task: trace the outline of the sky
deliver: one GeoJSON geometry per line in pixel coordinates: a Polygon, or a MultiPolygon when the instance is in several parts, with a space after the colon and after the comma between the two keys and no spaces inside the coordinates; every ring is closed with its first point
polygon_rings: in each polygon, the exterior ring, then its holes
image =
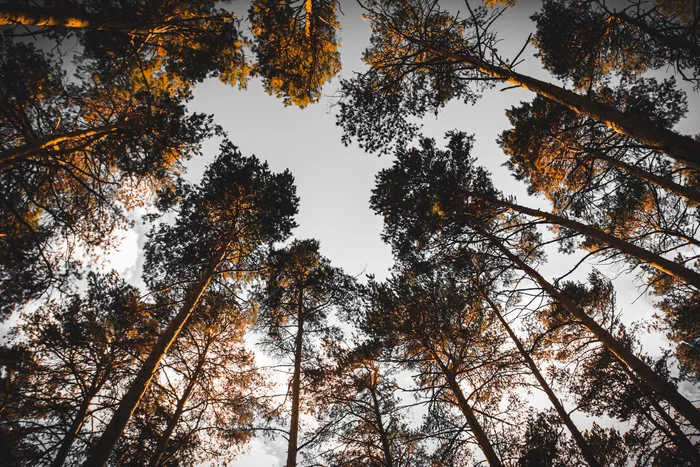
{"type": "MultiPolygon", "coordinates": [[[[320,241],[322,254],[351,275],[360,276],[371,273],[381,279],[387,276],[392,265],[391,250],[380,239],[382,220],[369,209],[369,200],[376,173],[392,164],[392,157],[367,154],[355,145],[345,147],[341,142],[341,129],[335,125],[334,95],[337,88],[338,78],[324,87],[324,96],[320,102],[303,109],[284,106],[281,100],[266,94],[258,80],[252,79],[245,90],[227,87],[215,80],[209,80],[197,86],[190,107],[192,111],[211,113],[244,155],[254,154],[269,163],[272,170],[277,172],[289,169],[295,177],[300,204],[294,238],[314,238],[320,241]]],[[[520,89],[500,90],[508,86],[500,85],[486,93],[476,104],[451,103],[436,117],[424,119],[424,135],[441,141],[446,131],[454,129],[476,134],[475,154],[479,162],[492,172],[495,185],[507,194],[516,195],[520,203],[535,207],[546,207],[544,200],[528,198],[523,184],[513,179],[502,165],[506,159],[494,140],[509,125],[504,113],[506,109],[533,98],[533,93],[520,89]]],[[[340,8],[342,69],[339,78],[347,78],[364,67],[360,59],[369,39],[369,24],[362,19],[359,6],[353,1],[341,1],[340,8]]],[[[516,8],[507,11],[495,26],[502,40],[498,48],[505,57],[513,57],[520,50],[533,26],[528,17],[537,10],[539,1],[521,0],[516,8]]],[[[108,262],[134,284],[140,285],[141,260],[140,250],[145,240],[144,228],[137,222],[135,228],[125,233],[122,247],[108,262]]],[[[624,276],[616,280],[619,303],[629,322],[649,317],[653,312],[650,299],[641,295],[637,286],[624,276]]],[[[283,465],[285,447],[282,441],[271,443],[254,440],[248,454],[241,456],[234,465],[239,467],[248,466],[283,465]]],[[[219,141],[211,140],[204,148],[205,156],[189,162],[187,178],[194,182],[199,180],[207,163],[214,159],[219,141]]],[[[550,81],[554,81],[542,68],[529,46],[517,71],[550,81]]],[[[573,258],[548,262],[541,269],[545,277],[553,278],[561,274],[573,258]]],[[[691,102],[691,115],[678,129],[682,132],[691,133],[697,132],[698,106],[691,102]]],[[[440,3],[464,11],[464,3],[454,0],[440,3]]],[[[664,344],[664,339],[656,335],[650,346],[664,344]]]]}

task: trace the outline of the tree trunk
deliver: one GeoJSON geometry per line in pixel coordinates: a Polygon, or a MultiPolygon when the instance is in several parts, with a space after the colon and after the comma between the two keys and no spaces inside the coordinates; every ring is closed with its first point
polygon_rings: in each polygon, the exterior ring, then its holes
{"type": "MultiPolygon", "coordinates": [[[[21,146],[5,150],[0,153],[0,171],[3,171],[14,168],[30,158],[33,155],[38,152],[64,142],[94,137],[88,144],[95,142],[118,130],[118,126],[111,126],[92,129],[87,129],[72,131],[46,137],[21,146]]],[[[83,145],[73,150],[84,149],[87,145],[83,145]]]]}
{"type": "Polygon", "coordinates": [[[159,464],[165,452],[172,434],[177,426],[190,396],[196,385],[203,368],[206,361],[206,356],[210,346],[212,337],[210,336],[201,354],[194,371],[190,377],[187,385],[182,395],[177,403],[176,409],[160,439],[157,447],[149,462],[149,467],[157,467],[159,464]]]}
{"type": "Polygon", "coordinates": [[[435,352],[431,350],[433,357],[443,373],[453,394],[457,400],[458,407],[465,417],[472,433],[477,441],[488,462],[491,467],[504,467],[477,418],[464,395],[453,371],[446,366],[435,352]]]}
{"type": "Polygon", "coordinates": [[[157,370],[160,362],[183,329],[209,284],[219,264],[225,256],[228,247],[233,240],[230,235],[215,248],[207,269],[189,291],[180,311],[160,336],[134,379],[104,431],[83,465],[85,467],[101,467],[105,465],[111,452],[144,394],[157,370]]]}
{"type": "Polygon", "coordinates": [[[473,196],[493,204],[521,213],[542,219],[550,223],[572,229],[581,234],[599,241],[629,256],[634,257],[659,270],[691,285],[700,290],[700,274],[681,265],[605,232],[594,227],[551,213],[538,210],[495,198],[473,196]]]}
{"type": "Polygon", "coordinates": [[[689,401],[677,391],[676,387],[656,374],[647,364],[635,355],[623,344],[615,338],[569,298],[558,290],[534,269],[528,265],[504,246],[497,237],[489,233],[479,232],[484,236],[516,266],[528,275],[551,297],[558,302],[569,313],[576,318],[593,333],[596,338],[610,351],[629,367],[643,381],[653,390],[657,392],[667,401],[698,430],[700,430],[700,411],[689,401]]]}
{"type": "Polygon", "coordinates": [[[375,418],[385,460],[385,467],[394,467],[393,456],[391,450],[391,446],[383,424],[379,403],[376,392],[377,386],[377,381],[373,374],[369,389],[373,404],[373,410],[375,418]]]}
{"type": "Polygon", "coordinates": [[[108,379],[109,371],[105,370],[102,374],[96,374],[88,391],[84,399],[81,403],[70,427],[63,439],[57,455],[51,463],[51,467],[62,467],[64,464],[72,446],[84,423],[88,413],[90,405],[97,394],[108,379]]]}
{"type": "Polygon", "coordinates": [[[484,74],[500,79],[531,91],[560,104],[580,114],[602,123],[620,134],[628,136],[653,148],[659,149],[678,161],[690,167],[700,168],[700,142],[696,141],[690,137],[639,119],[613,108],[601,104],[587,97],[546,82],[503,68],[487,63],[476,57],[460,55],[450,51],[435,48],[423,41],[412,38],[406,39],[415,42],[436,54],[454,62],[468,64],[484,74]]]}
{"type": "Polygon", "coordinates": [[[86,14],[77,14],[73,15],[57,14],[55,10],[37,7],[28,7],[16,8],[6,4],[0,7],[0,26],[7,25],[16,25],[46,27],[60,27],[74,29],[115,30],[130,30],[138,28],[131,22],[126,21],[99,19],[86,14]]]}
{"type": "Polygon", "coordinates": [[[700,465],[700,454],[695,447],[689,440],[675,421],[661,406],[657,400],[649,392],[648,388],[644,386],[624,362],[618,360],[625,373],[635,386],[637,386],[641,392],[645,394],[646,399],[668,427],[670,430],[667,435],[681,450],[687,454],[690,459],[694,461],[696,465],[700,465]]]}
{"type": "Polygon", "coordinates": [[[298,326],[295,345],[294,370],[292,384],[292,408],[287,460],[286,467],[296,467],[297,463],[300,398],[300,385],[303,336],[303,288],[300,287],[298,301],[298,326]]]}
{"type": "Polygon", "coordinates": [[[674,182],[668,179],[639,168],[633,166],[608,155],[601,151],[592,151],[588,153],[594,158],[606,162],[610,165],[619,169],[638,179],[657,186],[667,191],[675,194],[695,204],[700,204],[700,192],[691,188],[674,182]]]}
{"type": "Polygon", "coordinates": [[[495,315],[506,330],[511,339],[515,344],[518,350],[530,369],[562,420],[569,430],[578,446],[588,465],[592,467],[601,467],[601,465],[593,454],[590,447],[580,431],[578,429],[550,386],[545,379],[539,370],[536,364],[508,323],[502,315],[499,308],[490,298],[486,293],[479,289],[479,292],[489,305],[495,315]]]}

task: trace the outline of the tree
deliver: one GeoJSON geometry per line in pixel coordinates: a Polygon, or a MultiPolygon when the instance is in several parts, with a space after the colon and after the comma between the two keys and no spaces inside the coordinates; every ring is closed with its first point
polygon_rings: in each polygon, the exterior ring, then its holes
{"type": "MultiPolygon", "coordinates": [[[[491,466],[501,466],[508,447],[507,440],[496,440],[497,433],[486,429],[497,422],[505,394],[520,372],[511,352],[503,350],[505,338],[492,323],[491,318],[483,314],[481,308],[473,306],[474,296],[462,287],[448,271],[427,269],[419,271],[406,269],[395,275],[385,284],[369,283],[366,302],[359,320],[362,331],[382,343],[390,354],[390,359],[405,369],[417,372],[418,387],[430,394],[431,404],[446,404],[460,411],[467,425],[460,430],[468,429],[491,466]]],[[[506,423],[508,432],[513,430],[515,421],[511,417],[506,423]]]]}
{"type": "MultiPolygon", "coordinates": [[[[385,217],[384,238],[391,243],[396,253],[417,250],[413,255],[420,255],[431,250],[458,257],[464,249],[471,247],[490,250],[492,255],[509,261],[513,267],[525,273],[538,287],[590,330],[597,339],[630,368],[644,383],[660,394],[681,414],[696,427],[700,429],[700,411],[678,391],[676,387],[658,374],[590,316],[568,295],[542,276],[532,263],[541,257],[541,240],[537,232],[515,214],[492,209],[492,200],[499,197],[485,170],[474,167],[467,151],[459,151],[460,157],[445,160],[444,157],[456,149],[454,145],[468,149],[470,145],[463,135],[449,142],[450,152],[436,151],[433,143],[424,140],[422,150],[399,151],[394,166],[381,172],[378,177],[371,203],[373,209],[385,217]]],[[[534,211],[498,201],[498,205],[513,207],[516,211],[538,215],[534,211]]],[[[544,219],[553,220],[548,213],[544,219]]]]}
{"type": "Polygon", "coordinates": [[[88,277],[87,289],[84,296],[65,297],[22,317],[22,321],[12,332],[13,352],[25,355],[30,361],[10,371],[10,366],[5,367],[15,384],[4,395],[7,404],[2,411],[3,432],[7,427],[21,436],[21,449],[12,456],[24,465],[63,466],[69,459],[74,464],[83,458],[93,436],[88,427],[110,409],[109,393],[118,387],[120,379],[131,376],[131,369],[140,355],[147,351],[158,322],[158,314],[138,301],[138,291],[124,283],[114,272],[103,276],[92,274],[88,277]]]}
{"type": "Polygon", "coordinates": [[[436,112],[451,99],[473,101],[485,83],[499,81],[525,88],[605,125],[613,130],[664,152],[684,166],[697,168],[700,164],[700,144],[689,136],[681,135],[639,117],[630,115],[613,106],[605,105],[589,97],[513,71],[517,58],[510,62],[498,56],[495,49],[497,37],[489,28],[500,11],[489,14],[484,9],[470,10],[471,16],[464,20],[439,7],[434,1],[408,0],[397,2],[373,0],[366,3],[367,16],[372,22],[371,47],[365,51],[364,59],[371,69],[342,83],[340,109],[337,123],[344,128],[344,140],[348,143],[353,136],[370,151],[375,151],[392,142],[406,143],[417,134],[417,126],[409,121],[411,117],[421,117],[428,112],[436,112]]]}
{"type": "Polygon", "coordinates": [[[338,74],[341,67],[337,32],[339,24],[336,18],[336,0],[256,0],[250,5],[249,16],[254,37],[253,51],[257,60],[252,69],[253,73],[262,77],[265,89],[271,95],[283,98],[285,105],[296,105],[302,108],[311,103],[317,102],[321,96],[321,86],[338,74]]]}
{"type": "Polygon", "coordinates": [[[539,49],[538,55],[547,69],[560,79],[570,79],[576,88],[588,88],[608,79],[613,71],[625,77],[635,77],[648,70],[671,67],[684,79],[693,83],[697,89],[700,84],[700,31],[698,27],[699,13],[691,2],[646,1],[630,0],[620,6],[610,7],[603,0],[548,0],[543,3],[542,10],[531,18],[537,23],[537,31],[534,40],[539,49]]]}
{"type": "Polygon", "coordinates": [[[256,276],[262,267],[261,256],[267,245],[284,239],[295,225],[292,216],[296,213],[298,200],[295,195],[292,176],[287,172],[273,175],[267,166],[254,157],[244,158],[234,145],[227,141],[222,143],[220,155],[208,168],[200,185],[194,187],[182,186],[177,206],[178,216],[174,225],[162,224],[152,232],[146,246],[145,279],[152,291],[167,291],[169,299],[179,304],[179,310],[162,332],[121,400],[117,409],[84,465],[104,465],[116,443],[150,383],[161,361],[186,326],[202,297],[208,289],[234,292],[246,281],[256,276]]]}
{"type": "Polygon", "coordinates": [[[254,365],[252,353],[245,349],[243,340],[252,316],[252,306],[238,303],[235,297],[207,293],[201,300],[189,325],[162,361],[160,374],[156,377],[114,451],[112,459],[113,464],[138,466],[191,465],[224,458],[232,459],[252,437],[252,423],[254,416],[265,405],[258,399],[260,388],[266,385],[254,365]]]}
{"type": "Polygon", "coordinates": [[[340,270],[331,266],[329,261],[320,255],[318,242],[314,240],[296,240],[287,247],[272,252],[265,276],[265,282],[258,294],[260,308],[257,326],[268,335],[261,344],[277,358],[289,359],[293,369],[286,397],[291,398],[291,417],[288,435],[287,467],[296,467],[298,453],[305,445],[299,443],[300,416],[304,399],[314,376],[318,377],[323,374],[323,356],[319,348],[324,339],[340,339],[339,330],[327,322],[330,312],[345,301],[353,289],[353,281],[340,270]]]}
{"type": "Polygon", "coordinates": [[[149,85],[172,87],[178,93],[188,94],[190,86],[209,77],[217,77],[224,83],[244,86],[248,76],[248,69],[243,50],[247,40],[241,35],[235,15],[218,7],[216,1],[194,2],[188,0],[168,1],[157,0],[108,3],[99,1],[48,0],[39,3],[27,1],[3,5],[0,14],[0,25],[19,27],[32,27],[35,35],[37,29],[60,39],[67,34],[75,34],[83,48],[83,58],[93,62],[94,70],[104,78],[119,74],[144,78],[149,85]]]}
{"type": "Polygon", "coordinates": [[[0,42],[0,80],[2,87],[0,110],[1,141],[0,160],[0,189],[3,195],[0,204],[0,241],[9,253],[0,264],[3,293],[0,302],[0,318],[6,318],[14,308],[36,298],[53,286],[63,287],[73,275],[72,253],[77,244],[89,250],[99,247],[109,248],[114,230],[128,225],[126,210],[143,205],[158,192],[171,190],[184,162],[197,152],[202,141],[217,130],[208,116],[188,113],[184,106],[167,95],[136,91],[129,80],[70,82],[56,60],[31,45],[1,37],[0,42]]]}

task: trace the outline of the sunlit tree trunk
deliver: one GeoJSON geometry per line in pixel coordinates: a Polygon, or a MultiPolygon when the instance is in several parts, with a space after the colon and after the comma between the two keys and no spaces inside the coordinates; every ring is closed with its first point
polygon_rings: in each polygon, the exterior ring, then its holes
{"type": "Polygon", "coordinates": [[[555,300],[569,313],[587,327],[600,342],[623,362],[646,384],[653,390],[657,392],[697,429],[700,430],[700,412],[690,401],[680,394],[674,386],[654,372],[647,364],[635,355],[621,342],[613,336],[570,299],[558,290],[533,268],[527,264],[503,245],[499,239],[492,234],[480,232],[496,248],[516,266],[528,275],[551,297],[555,300]]]}
{"type": "Polygon", "coordinates": [[[493,312],[506,331],[530,369],[562,420],[569,430],[586,461],[589,466],[594,467],[601,467],[582,434],[578,429],[550,386],[539,370],[536,364],[508,323],[502,315],[499,306],[492,301],[488,295],[481,290],[478,290],[486,301],[493,312]]]}
{"type": "Polygon", "coordinates": [[[428,43],[407,37],[408,40],[418,43],[432,52],[454,62],[467,64],[485,74],[529,90],[558,103],[580,114],[602,123],[619,133],[628,136],[649,146],[663,151],[676,160],[688,166],[700,169],[700,143],[692,138],[641,120],[618,110],[598,103],[587,97],[529,76],[520,74],[508,69],[496,66],[483,61],[475,56],[460,55],[450,51],[433,47],[428,43]]]}
{"type": "Polygon", "coordinates": [[[700,274],[681,265],[605,232],[594,227],[551,213],[523,206],[503,200],[489,197],[481,197],[484,201],[521,213],[542,219],[550,223],[568,228],[586,236],[599,241],[625,254],[636,258],[663,272],[700,289],[700,274]]]}
{"type": "Polygon", "coordinates": [[[55,10],[51,9],[36,7],[27,7],[17,8],[7,4],[0,5],[0,26],[5,25],[16,25],[46,27],[59,27],[77,29],[118,30],[125,30],[134,29],[135,25],[129,22],[94,18],[89,15],[69,15],[61,14],[55,10]]]}
{"type": "Polygon", "coordinates": [[[472,433],[477,441],[488,462],[491,467],[504,467],[482,427],[479,421],[464,395],[458,382],[454,371],[446,366],[435,352],[431,350],[433,358],[440,368],[447,381],[450,388],[457,401],[457,404],[460,410],[465,417],[472,433]]]}
{"type": "Polygon", "coordinates": [[[209,336],[206,344],[199,358],[196,366],[194,372],[190,375],[188,383],[182,395],[178,400],[175,412],[168,422],[167,426],[160,439],[157,447],[149,462],[149,467],[158,467],[165,452],[172,434],[177,426],[183,413],[190,396],[195,387],[202,372],[206,359],[207,353],[211,344],[212,337],[209,336]]]}
{"type": "Polygon", "coordinates": [[[75,146],[57,151],[60,153],[65,153],[83,149],[105,137],[106,136],[119,130],[117,126],[104,127],[72,131],[50,136],[37,140],[28,142],[27,144],[0,152],[0,171],[8,170],[20,165],[30,159],[42,150],[49,149],[59,144],[67,142],[75,142],[75,146]]]}
{"type": "Polygon", "coordinates": [[[297,334],[295,340],[294,368],[292,384],[292,408],[288,447],[288,453],[286,467],[296,467],[297,463],[298,443],[299,417],[300,405],[301,367],[303,343],[303,288],[300,288],[298,298],[298,323],[297,334]]]}
{"type": "Polygon", "coordinates": [[[233,240],[230,235],[218,245],[206,270],[188,292],[182,308],[160,336],[126,393],[122,398],[116,411],[107,425],[102,435],[90,453],[83,467],[101,467],[105,465],[111,452],[155,374],[161,361],[184,327],[207,288],[219,264],[223,259],[230,244],[233,240]]]}

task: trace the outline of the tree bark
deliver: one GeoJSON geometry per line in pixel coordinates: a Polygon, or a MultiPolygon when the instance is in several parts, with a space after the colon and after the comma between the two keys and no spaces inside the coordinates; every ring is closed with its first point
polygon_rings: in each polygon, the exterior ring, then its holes
{"type": "Polygon", "coordinates": [[[206,270],[189,291],[181,309],[158,339],[147,358],[142,365],[136,377],[123,397],[116,411],[107,425],[102,435],[90,453],[83,467],[101,467],[105,465],[113,448],[123,431],[155,374],[162,359],[175,341],[191,316],[200,299],[206,290],[219,264],[223,259],[229,246],[233,239],[230,235],[218,245],[206,270]]]}
{"type": "Polygon", "coordinates": [[[460,55],[443,49],[438,49],[423,41],[407,37],[409,41],[416,42],[432,52],[449,60],[459,63],[464,63],[487,75],[527,89],[564,106],[580,114],[602,123],[620,134],[628,136],[653,148],[659,149],[678,161],[690,167],[700,168],[700,142],[696,141],[690,137],[636,118],[614,108],[603,105],[587,97],[549,83],[500,67],[487,63],[476,57],[460,55]]]}
{"type": "Polygon", "coordinates": [[[498,306],[492,301],[488,295],[479,288],[479,292],[486,301],[493,312],[506,331],[530,369],[562,420],[569,430],[578,446],[588,465],[592,467],[601,467],[601,465],[593,454],[590,447],[580,431],[578,429],[550,386],[542,375],[534,361],[508,323],[502,315],[498,306]]]}
{"type": "Polygon", "coordinates": [[[292,384],[292,408],[287,460],[286,467],[296,467],[297,463],[300,398],[300,385],[303,339],[303,288],[300,288],[298,299],[298,326],[295,345],[294,370],[292,384]]]}
{"type": "Polygon", "coordinates": [[[599,241],[629,256],[634,257],[659,270],[691,285],[700,290],[700,274],[674,262],[596,228],[555,214],[523,206],[503,200],[485,196],[473,195],[473,196],[493,204],[524,214],[542,219],[550,223],[572,229],[581,234],[599,241]]]}
{"type": "Polygon", "coordinates": [[[464,395],[453,371],[446,366],[435,352],[431,350],[432,355],[445,377],[452,392],[457,400],[457,404],[466,419],[471,431],[485,456],[490,467],[504,467],[482,427],[464,395]]]}
{"type": "Polygon", "coordinates": [[[206,361],[206,356],[210,346],[212,337],[210,336],[201,354],[194,371],[190,377],[187,385],[182,395],[177,403],[176,409],[160,439],[157,447],[149,462],[149,467],[157,467],[159,464],[165,452],[171,437],[183,413],[190,396],[196,385],[203,368],[206,361]]]}
{"type": "Polygon", "coordinates": [[[678,392],[676,387],[656,374],[647,364],[635,355],[623,344],[602,327],[581,308],[565,295],[558,290],[533,268],[520,259],[501,243],[499,239],[492,234],[484,232],[478,232],[486,237],[493,246],[500,251],[516,266],[532,278],[546,293],[560,304],[569,313],[576,318],[591,331],[596,338],[610,351],[629,367],[642,381],[659,394],[697,429],[700,430],[700,411],[687,399],[678,392]]]}

